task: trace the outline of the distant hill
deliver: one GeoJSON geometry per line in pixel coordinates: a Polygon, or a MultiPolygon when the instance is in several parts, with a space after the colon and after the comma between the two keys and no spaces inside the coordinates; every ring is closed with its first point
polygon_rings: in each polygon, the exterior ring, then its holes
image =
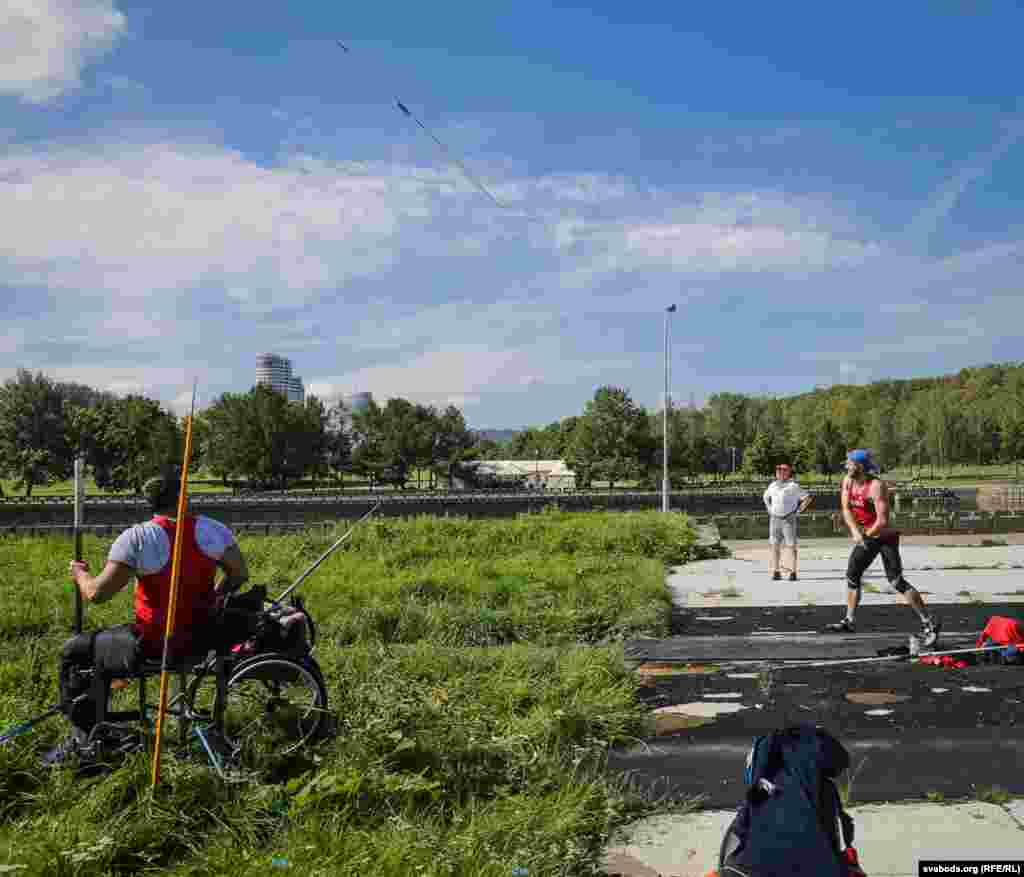
{"type": "Polygon", "coordinates": [[[489,440],[499,443],[503,443],[509,441],[518,433],[522,431],[518,429],[480,429],[475,431],[482,439],[489,440]]]}

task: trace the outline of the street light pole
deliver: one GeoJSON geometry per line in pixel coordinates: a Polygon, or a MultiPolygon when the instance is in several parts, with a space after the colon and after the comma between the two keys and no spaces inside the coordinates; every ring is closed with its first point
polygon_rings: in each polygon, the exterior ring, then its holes
{"type": "Polygon", "coordinates": [[[668,423],[670,412],[670,397],[669,393],[670,379],[669,330],[669,314],[676,312],[676,304],[666,307],[664,328],[665,336],[664,348],[665,352],[665,378],[663,420],[663,473],[662,496],[662,513],[669,513],[669,485],[668,462],[669,458],[668,433],[668,423]]]}

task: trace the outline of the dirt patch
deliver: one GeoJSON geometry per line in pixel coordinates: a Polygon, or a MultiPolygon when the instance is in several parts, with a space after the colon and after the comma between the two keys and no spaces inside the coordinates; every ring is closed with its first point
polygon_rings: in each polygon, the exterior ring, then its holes
{"type": "Polygon", "coordinates": [[[639,666],[636,671],[640,676],[670,676],[695,673],[712,674],[718,673],[720,669],[717,665],[696,665],[662,662],[647,662],[639,666]]]}
{"type": "Polygon", "coordinates": [[[703,717],[680,714],[667,713],[654,716],[655,736],[667,736],[703,726],[714,721],[713,717],[703,717]]]}
{"type": "Polygon", "coordinates": [[[885,704],[903,702],[911,699],[909,695],[901,695],[886,691],[855,691],[846,693],[846,699],[853,703],[876,706],[885,704]]]}

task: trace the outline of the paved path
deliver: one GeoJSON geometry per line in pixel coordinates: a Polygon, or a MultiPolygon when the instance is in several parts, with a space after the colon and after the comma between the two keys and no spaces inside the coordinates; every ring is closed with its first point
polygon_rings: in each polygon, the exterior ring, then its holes
{"type": "MultiPolygon", "coordinates": [[[[942,804],[860,805],[849,809],[856,823],[856,844],[862,866],[871,877],[919,877],[919,860],[1015,860],[1024,864],[1024,800],[1014,800],[1004,805],[976,802],[948,805],[942,804]]],[[[633,828],[628,839],[610,848],[606,861],[606,874],[627,877],[703,877],[716,866],[719,844],[735,813],[731,810],[712,810],[683,815],[668,815],[646,820],[633,828]]]]}
{"type": "MultiPolygon", "coordinates": [[[[851,546],[850,540],[823,539],[803,542],[798,556],[798,581],[772,581],[768,574],[769,549],[764,544],[744,542],[725,543],[734,552],[731,558],[696,562],[674,570],[667,578],[675,605],[685,608],[715,608],[749,606],[846,605],[845,569],[851,546]]],[[[927,602],[960,604],[978,602],[1024,603],[1024,544],[993,547],[940,547],[933,545],[907,544],[902,547],[905,578],[924,594],[927,602]]],[[[903,600],[888,584],[879,558],[864,577],[863,606],[903,604],[903,600]]],[[[784,551],[783,563],[789,563],[784,551]]]]}
{"type": "MultiPolygon", "coordinates": [[[[715,864],[724,831],[742,797],[743,762],[753,736],[796,722],[820,722],[842,740],[852,755],[854,781],[851,793],[861,860],[869,875],[917,875],[921,858],[1024,860],[1024,668],[981,663],[961,669],[933,667],[904,660],[829,666],[730,665],[722,659],[771,657],[773,639],[782,651],[837,657],[875,654],[882,644],[901,645],[918,624],[899,596],[889,593],[880,568],[864,579],[880,591],[864,595],[857,637],[827,641],[816,633],[845,600],[844,574],[849,540],[808,540],[802,545],[799,582],[772,582],[766,575],[767,547],[747,542],[731,543],[733,558],[700,562],[672,572],[667,580],[675,606],[675,637],[667,640],[632,640],[625,647],[642,677],[641,696],[651,708],[651,732],[644,744],[610,753],[609,766],[641,792],[658,797],[700,801],[701,812],[641,821],[609,849],[606,873],[642,877],[705,875],[715,864]],[[1014,798],[1005,806],[978,802],[987,787],[1014,798]],[[931,797],[959,804],[925,803],[931,797]]],[[[904,545],[906,576],[942,614],[948,633],[969,641],[994,613],[1024,618],[1024,545],[946,548],[917,539],[904,545]]]]}

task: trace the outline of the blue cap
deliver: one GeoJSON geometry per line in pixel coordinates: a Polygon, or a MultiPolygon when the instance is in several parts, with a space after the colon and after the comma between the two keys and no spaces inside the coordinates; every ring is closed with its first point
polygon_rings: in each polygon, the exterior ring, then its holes
{"type": "Polygon", "coordinates": [[[876,472],[880,471],[879,466],[873,461],[870,450],[865,449],[855,449],[848,452],[847,459],[863,466],[866,471],[871,472],[876,472]]]}

